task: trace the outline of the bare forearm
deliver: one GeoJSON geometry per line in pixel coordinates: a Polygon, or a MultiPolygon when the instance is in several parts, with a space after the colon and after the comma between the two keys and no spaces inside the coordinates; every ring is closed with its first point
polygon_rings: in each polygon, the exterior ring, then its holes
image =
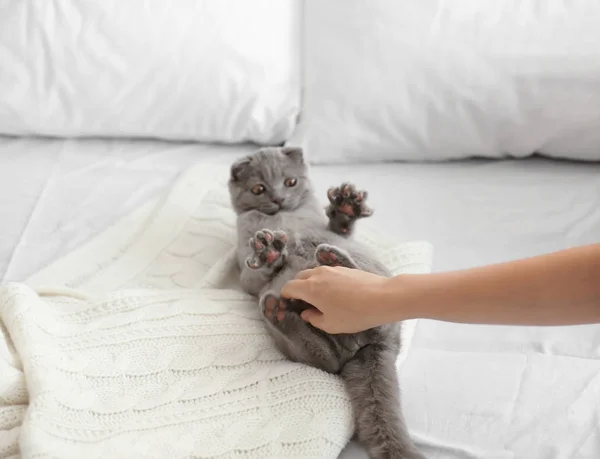
{"type": "Polygon", "coordinates": [[[600,323],[600,244],[561,251],[536,257],[461,271],[423,275],[400,276],[391,280],[386,295],[387,308],[392,317],[396,311],[405,318],[407,312],[403,305],[394,304],[394,298],[404,298],[401,302],[410,307],[410,316],[463,323],[531,325],[568,325],[592,323],[600,323]]]}

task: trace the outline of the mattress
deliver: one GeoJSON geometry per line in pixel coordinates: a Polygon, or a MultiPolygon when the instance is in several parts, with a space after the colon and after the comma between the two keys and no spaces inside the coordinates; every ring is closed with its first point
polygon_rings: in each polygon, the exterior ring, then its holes
{"type": "MultiPolygon", "coordinates": [[[[416,441],[430,458],[600,458],[599,409],[597,401],[600,394],[600,327],[592,326],[550,328],[470,326],[420,320],[409,355],[400,370],[405,416],[416,441]]],[[[600,166],[535,159],[495,162],[480,160],[434,164],[389,164],[316,166],[311,169],[316,187],[324,193],[329,185],[349,179],[368,191],[375,213],[372,220],[378,228],[400,240],[427,240],[435,245],[434,271],[446,271],[529,256],[600,240],[600,166]]],[[[143,141],[22,139],[0,138],[0,215],[3,229],[0,240],[0,274],[3,280],[20,281],[89,240],[125,214],[154,197],[192,163],[227,162],[256,148],[252,145],[222,146],[143,141]]],[[[341,457],[345,459],[367,458],[357,445],[351,443],[341,457]]]]}

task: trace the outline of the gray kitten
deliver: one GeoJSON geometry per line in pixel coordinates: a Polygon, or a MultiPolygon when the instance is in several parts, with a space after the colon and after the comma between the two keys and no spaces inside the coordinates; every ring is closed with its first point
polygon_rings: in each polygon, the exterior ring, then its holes
{"type": "Polygon", "coordinates": [[[350,238],[357,219],[371,215],[371,211],[365,204],[367,193],[358,191],[350,183],[328,190],[329,205],[324,213],[313,191],[301,148],[264,148],[249,156],[239,159],[232,165],[229,186],[232,204],[237,214],[238,260],[241,272],[241,285],[245,291],[258,297],[261,312],[278,348],[292,361],[304,363],[341,376],[345,383],[353,405],[358,440],[364,444],[372,459],[423,459],[409,436],[401,413],[395,361],[400,349],[400,324],[394,324],[377,327],[360,333],[331,335],[311,326],[300,318],[299,312],[311,306],[301,301],[280,298],[279,293],[284,284],[302,270],[320,265],[343,266],[389,276],[389,272],[366,248],[350,238]]]}

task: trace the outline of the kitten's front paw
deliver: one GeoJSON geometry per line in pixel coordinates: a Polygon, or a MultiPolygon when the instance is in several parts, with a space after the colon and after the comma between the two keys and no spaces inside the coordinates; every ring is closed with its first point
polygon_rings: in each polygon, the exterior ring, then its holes
{"type": "Polygon", "coordinates": [[[272,231],[266,229],[256,232],[254,237],[249,240],[250,247],[253,251],[253,255],[246,259],[247,266],[252,269],[257,269],[266,266],[270,268],[275,268],[283,264],[287,255],[287,246],[288,238],[285,232],[281,231],[272,231]]]}
{"type": "Polygon", "coordinates": [[[317,248],[315,254],[316,261],[319,265],[332,266],[340,266],[350,268],[358,268],[348,253],[341,249],[327,244],[320,244],[317,248]]]}
{"type": "Polygon", "coordinates": [[[356,187],[350,183],[343,183],[341,186],[330,188],[327,194],[330,204],[326,209],[326,213],[330,221],[330,229],[339,234],[349,234],[355,221],[358,219],[370,216],[374,212],[366,204],[367,192],[356,190],[356,187]]]}

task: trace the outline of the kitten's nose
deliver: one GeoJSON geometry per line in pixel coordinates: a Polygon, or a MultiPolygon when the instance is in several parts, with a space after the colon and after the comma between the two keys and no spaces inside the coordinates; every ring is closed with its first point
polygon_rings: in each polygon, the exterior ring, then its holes
{"type": "Polygon", "coordinates": [[[283,205],[284,199],[285,198],[273,198],[272,201],[273,202],[278,205],[281,206],[283,205]]]}

